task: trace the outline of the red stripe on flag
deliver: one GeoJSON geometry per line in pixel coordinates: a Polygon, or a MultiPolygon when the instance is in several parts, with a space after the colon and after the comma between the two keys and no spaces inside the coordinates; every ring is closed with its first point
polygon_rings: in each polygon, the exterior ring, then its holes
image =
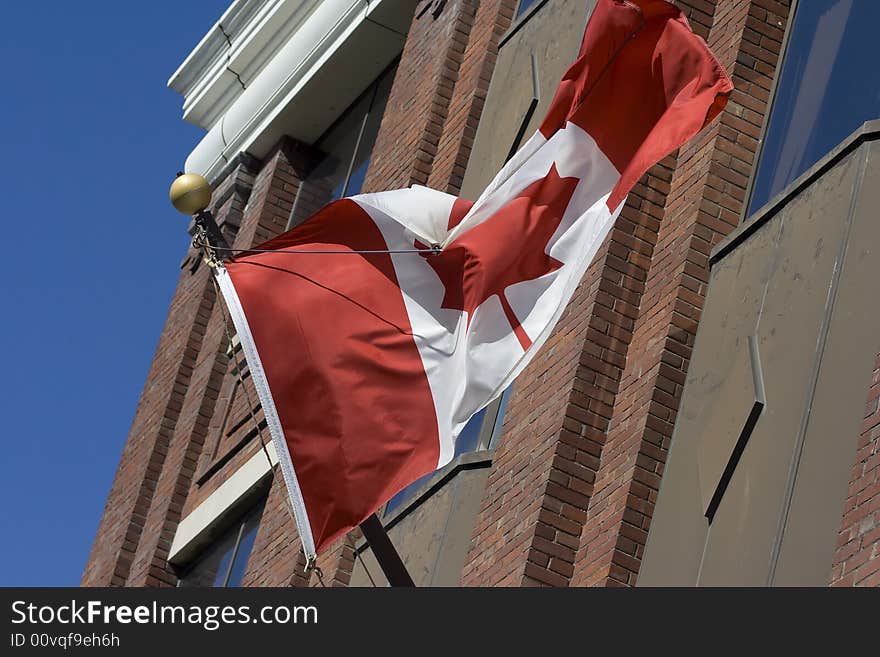
{"type": "Polygon", "coordinates": [[[695,135],[722,110],[733,87],[729,77],[701,38],[693,33],[681,11],[664,0],[599,0],[586,29],[579,56],[564,76],[540,129],[547,139],[569,121],[584,129],[622,175],[611,194],[607,206],[613,211],[647,169],[695,135]]]}
{"type": "MultiPolygon", "coordinates": [[[[359,524],[405,485],[436,468],[439,455],[438,428],[434,404],[390,254],[296,254],[276,252],[242,256],[227,264],[260,355],[301,488],[318,552],[329,545],[333,540],[359,524]]],[[[379,250],[388,248],[379,229],[363,209],[353,201],[344,200],[329,205],[294,230],[259,247],[269,249],[312,249],[379,250]]]]}

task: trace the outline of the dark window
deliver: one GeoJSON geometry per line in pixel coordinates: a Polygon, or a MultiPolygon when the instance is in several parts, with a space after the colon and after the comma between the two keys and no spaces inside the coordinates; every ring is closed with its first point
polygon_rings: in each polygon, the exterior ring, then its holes
{"type": "MultiPolygon", "coordinates": [[[[471,452],[493,448],[500,432],[507,403],[512,387],[508,387],[499,399],[497,399],[473,416],[461,432],[455,444],[455,456],[471,452]]],[[[431,472],[425,475],[400,491],[388,501],[384,509],[384,514],[387,515],[408,501],[435,473],[431,472]]]]}
{"type": "Polygon", "coordinates": [[[880,117],[880,67],[876,66],[880,49],[877,45],[876,26],[880,21],[880,2],[860,0],[802,0],[797,3],[788,43],[749,203],[749,213],[758,209],[813,165],[865,121],[880,117]]]}
{"type": "Polygon", "coordinates": [[[259,525],[265,501],[264,498],[219,538],[215,541],[193,562],[179,581],[178,585],[182,587],[235,587],[240,586],[253,545],[259,525]]]}
{"type": "Polygon", "coordinates": [[[516,16],[520,16],[539,0],[521,0],[517,8],[516,16]]]}
{"type": "Polygon", "coordinates": [[[357,194],[361,191],[393,80],[396,67],[392,67],[381,75],[337,120],[313,146],[319,154],[319,159],[301,184],[292,211],[288,227],[293,227],[313,214],[329,202],[357,194]]]}

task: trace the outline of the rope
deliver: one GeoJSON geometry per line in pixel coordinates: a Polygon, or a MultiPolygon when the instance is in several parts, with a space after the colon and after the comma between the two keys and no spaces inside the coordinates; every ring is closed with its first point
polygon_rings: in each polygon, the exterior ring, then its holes
{"type": "MultiPolygon", "coordinates": [[[[234,367],[239,383],[245,394],[250,416],[252,421],[263,452],[271,469],[275,469],[269,454],[267,444],[262,434],[262,430],[256,417],[254,410],[254,404],[244,380],[242,369],[239,362],[237,353],[229,327],[228,317],[223,304],[221,302],[221,311],[223,315],[223,324],[234,367]]],[[[212,275],[211,279],[214,284],[218,297],[223,298],[216,280],[212,275]]],[[[292,507],[290,511],[292,515],[292,507]]]]}
{"type": "Polygon", "coordinates": [[[422,249],[387,249],[365,250],[301,250],[279,249],[237,249],[213,246],[212,249],[234,254],[280,253],[287,254],[347,254],[360,255],[383,254],[407,254],[411,253],[420,254],[439,254],[442,250],[440,245],[434,244],[430,248],[422,249]]]}
{"type": "Polygon", "coordinates": [[[314,571],[318,579],[319,583],[321,587],[326,587],[323,577],[323,573],[320,567],[316,565],[312,565],[311,570],[314,571]]]}
{"type": "MultiPolygon", "coordinates": [[[[214,269],[222,264],[216,253],[216,247],[211,244],[207,231],[201,224],[196,223],[192,243],[193,247],[201,250],[206,261],[209,266],[214,269]]],[[[215,289],[220,292],[215,281],[215,289]]]]}

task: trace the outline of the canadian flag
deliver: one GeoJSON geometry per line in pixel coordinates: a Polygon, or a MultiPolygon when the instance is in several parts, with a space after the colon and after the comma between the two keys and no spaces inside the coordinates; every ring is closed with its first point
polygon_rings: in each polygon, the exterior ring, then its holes
{"type": "Polygon", "coordinates": [[[509,161],[475,203],[421,186],[351,197],[330,204],[296,228],[218,267],[216,274],[245,353],[283,471],[306,555],[311,557],[366,518],[403,487],[452,460],[457,435],[472,416],[502,393],[541,348],[616,218],[630,189],[648,168],[697,133],[720,111],[733,87],[724,69],[674,6],[662,0],[599,0],[587,27],[578,58],[564,76],[541,127],[509,161]]]}

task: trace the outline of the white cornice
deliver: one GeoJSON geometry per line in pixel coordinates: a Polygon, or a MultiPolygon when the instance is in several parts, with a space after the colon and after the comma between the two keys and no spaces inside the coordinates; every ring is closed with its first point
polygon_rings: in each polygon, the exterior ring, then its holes
{"type": "Polygon", "coordinates": [[[183,119],[209,130],[251,82],[279,48],[301,26],[321,0],[235,0],[169,79],[168,86],[184,96],[183,119]]]}
{"type": "MultiPolygon", "coordinates": [[[[244,150],[261,159],[283,134],[311,144],[401,51],[417,0],[266,0],[230,38],[232,45],[227,54],[213,52],[203,41],[170,80],[172,88],[189,91],[184,105],[187,119],[208,127],[208,132],[186,160],[185,171],[201,173],[212,180],[232,158],[244,150]],[[233,76],[230,67],[243,79],[233,84],[223,76],[233,76]]],[[[241,9],[238,2],[225,13],[218,26],[237,8],[241,9]]]]}

